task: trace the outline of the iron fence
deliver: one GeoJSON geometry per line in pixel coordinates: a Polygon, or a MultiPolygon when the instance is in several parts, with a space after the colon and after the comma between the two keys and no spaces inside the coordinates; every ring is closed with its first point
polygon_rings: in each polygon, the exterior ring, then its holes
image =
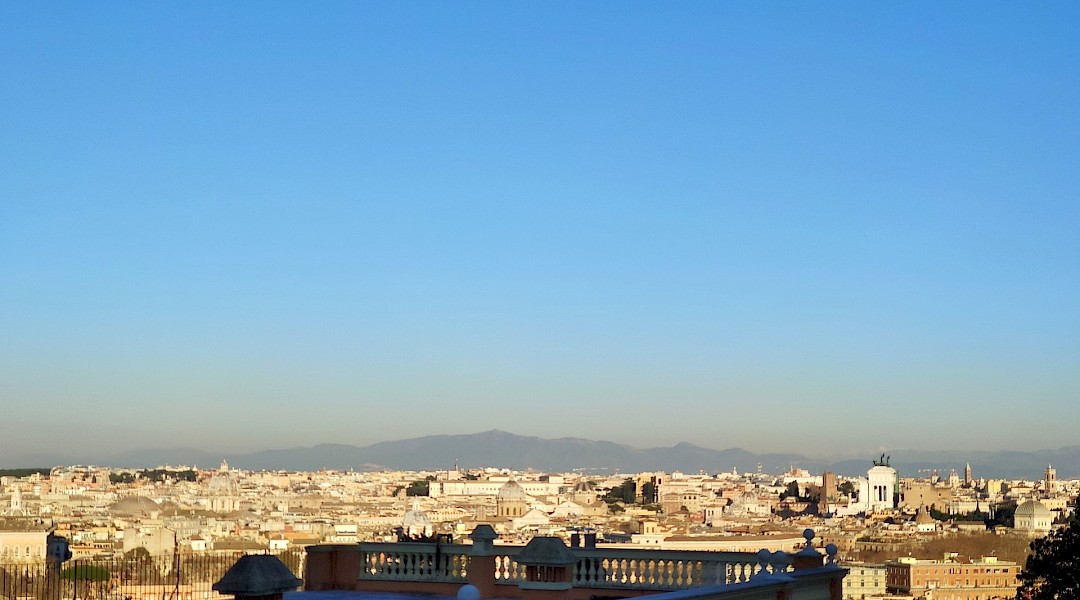
{"type": "MultiPolygon", "coordinates": [[[[245,552],[181,554],[169,556],[156,556],[143,555],[103,558],[99,557],[74,559],[60,564],[48,562],[0,564],[0,600],[214,600],[221,597],[211,588],[245,552]]],[[[277,555],[298,577],[302,577],[302,552],[287,552],[277,555]]]]}

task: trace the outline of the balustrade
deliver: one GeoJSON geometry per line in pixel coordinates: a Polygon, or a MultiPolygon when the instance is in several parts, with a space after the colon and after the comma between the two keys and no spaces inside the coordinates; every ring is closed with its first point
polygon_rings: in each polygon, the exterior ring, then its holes
{"type": "Polygon", "coordinates": [[[741,553],[728,553],[591,548],[575,550],[580,559],[574,569],[574,586],[601,588],[621,588],[655,590],[674,590],[706,585],[746,582],[761,568],[756,555],[741,553]]]}
{"type": "Polygon", "coordinates": [[[525,579],[525,566],[518,564],[514,558],[522,548],[514,547],[512,548],[500,548],[500,553],[496,555],[495,560],[496,569],[494,574],[496,583],[503,584],[517,584],[525,579]]]}
{"type": "Polygon", "coordinates": [[[468,546],[456,545],[441,545],[421,543],[401,543],[397,544],[366,543],[360,544],[362,556],[360,579],[400,581],[421,581],[462,583],[466,581],[468,558],[468,546]]]}
{"type": "MultiPolygon", "coordinates": [[[[705,585],[746,582],[762,568],[756,555],[745,553],[732,553],[594,548],[574,550],[579,559],[573,570],[575,587],[616,588],[651,590],[675,590],[705,585]]],[[[416,543],[361,543],[362,557],[360,579],[377,580],[455,582],[466,582],[469,546],[416,543]]],[[[494,580],[500,584],[516,584],[525,579],[525,568],[514,560],[520,547],[499,547],[495,557],[494,580]]]]}
{"type": "MultiPolygon", "coordinates": [[[[764,590],[776,588],[792,600],[839,598],[844,571],[835,565],[836,546],[826,546],[827,557],[812,546],[813,531],[806,530],[807,547],[796,555],[762,550],[757,553],[658,550],[615,547],[563,548],[565,563],[522,553],[526,547],[493,545],[495,531],[485,531],[473,536],[473,545],[424,543],[362,543],[349,549],[333,547],[311,548],[317,579],[308,581],[309,589],[323,589],[348,581],[335,578],[334,569],[350,563],[333,557],[354,556],[356,590],[364,589],[365,581],[375,590],[406,588],[428,594],[424,585],[431,584],[431,593],[446,593],[444,584],[479,586],[487,597],[521,598],[523,593],[543,589],[549,592],[562,583],[581,594],[592,588],[599,596],[624,590],[630,595],[673,592],[711,598],[770,597],[764,590]]],[[[671,600],[686,600],[678,594],[671,600]]]]}

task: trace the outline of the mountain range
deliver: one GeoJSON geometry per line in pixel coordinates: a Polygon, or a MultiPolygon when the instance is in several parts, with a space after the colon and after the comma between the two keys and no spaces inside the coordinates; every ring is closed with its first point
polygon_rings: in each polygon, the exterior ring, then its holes
{"type": "MultiPolygon", "coordinates": [[[[105,456],[49,455],[28,455],[0,458],[0,467],[8,468],[82,464],[127,468],[145,468],[163,465],[185,465],[214,466],[224,459],[235,467],[251,470],[305,470],[331,469],[344,470],[428,470],[490,466],[553,472],[633,473],[651,471],[706,473],[759,470],[776,475],[797,466],[817,475],[827,470],[850,476],[865,474],[876,455],[860,460],[838,460],[816,459],[793,453],[754,453],[740,448],[710,449],[684,442],[673,446],[642,449],[612,442],[572,438],[546,439],[493,430],[475,434],[430,436],[394,441],[385,441],[361,447],[342,444],[327,444],[243,453],[218,453],[192,448],[144,448],[105,456]]],[[[1030,452],[1006,451],[952,451],[892,450],[890,463],[905,477],[923,476],[935,469],[945,478],[953,469],[962,475],[965,464],[970,463],[975,478],[1041,479],[1048,464],[1054,464],[1060,479],[1080,477],[1080,446],[1030,452]]]]}

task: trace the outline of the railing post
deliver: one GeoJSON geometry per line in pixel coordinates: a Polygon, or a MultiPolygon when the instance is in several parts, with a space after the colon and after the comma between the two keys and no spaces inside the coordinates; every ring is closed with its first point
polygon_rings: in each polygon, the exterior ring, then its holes
{"type": "Polygon", "coordinates": [[[824,556],[813,547],[813,540],[815,533],[812,529],[808,528],[803,531],[803,536],[806,541],[803,549],[794,556],[793,567],[796,570],[801,570],[817,568],[824,565],[824,556]]]}
{"type": "Polygon", "coordinates": [[[837,569],[838,573],[834,574],[831,579],[829,584],[830,600],[842,600],[843,596],[843,582],[848,570],[841,569],[837,563],[838,547],[834,544],[830,543],[825,546],[827,556],[826,565],[837,569]]]}
{"type": "Polygon", "coordinates": [[[364,561],[364,555],[358,545],[321,545],[307,548],[304,572],[305,589],[309,591],[342,590],[354,590],[364,561]]]}
{"type": "Polygon", "coordinates": [[[495,563],[496,555],[493,542],[498,537],[491,525],[481,524],[469,535],[473,542],[469,553],[466,571],[468,584],[473,586],[478,590],[480,599],[486,599],[498,597],[495,580],[495,563]]]}
{"type": "Polygon", "coordinates": [[[517,562],[525,567],[525,579],[519,582],[522,600],[549,600],[567,597],[574,584],[574,567],[578,561],[577,555],[567,547],[560,537],[534,537],[516,557],[517,562]]]}

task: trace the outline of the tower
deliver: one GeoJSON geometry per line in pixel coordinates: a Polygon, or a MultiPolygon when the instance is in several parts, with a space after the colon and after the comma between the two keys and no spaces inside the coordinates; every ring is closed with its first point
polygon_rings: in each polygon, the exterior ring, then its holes
{"type": "Polygon", "coordinates": [[[1049,464],[1045,471],[1044,482],[1044,489],[1047,494],[1053,494],[1057,492],[1057,487],[1056,470],[1049,464]]]}
{"type": "Polygon", "coordinates": [[[972,470],[969,461],[966,465],[964,472],[964,478],[965,486],[970,487],[973,481],[972,476],[972,470]]]}
{"type": "Polygon", "coordinates": [[[839,502],[839,493],[838,478],[834,472],[824,471],[822,478],[822,486],[819,499],[818,510],[819,514],[823,515],[831,513],[834,506],[839,502]]]}

